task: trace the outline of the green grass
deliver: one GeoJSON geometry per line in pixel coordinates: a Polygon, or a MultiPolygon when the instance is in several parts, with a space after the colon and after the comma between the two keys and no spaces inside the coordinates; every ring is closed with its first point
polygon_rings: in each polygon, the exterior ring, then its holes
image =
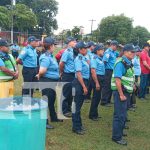
{"type": "MultiPolygon", "coordinates": [[[[128,124],[130,128],[131,129],[127,130],[128,137],[124,139],[128,139],[128,146],[126,147],[120,146],[116,144],[111,141],[112,129],[112,125],[113,107],[111,108],[107,108],[100,106],[99,109],[99,114],[103,117],[97,122],[93,122],[88,119],[88,115],[90,104],[85,104],[82,108],[82,117],[84,126],[87,130],[85,135],[81,136],[76,135],[72,133],[71,128],[72,130],[72,125],[71,120],[66,120],[65,119],[63,123],[50,123],[56,128],[53,130],[47,130],[47,134],[46,147],[47,150],[150,150],[150,97],[149,95],[149,100],[144,102],[137,100],[137,108],[135,112],[129,112],[129,117],[131,121],[132,122],[128,123],[128,124]]],[[[16,91],[15,95],[20,95],[21,93],[21,89],[22,79],[20,76],[20,79],[15,82],[16,91]]],[[[35,96],[39,96],[38,92],[35,96]]]]}

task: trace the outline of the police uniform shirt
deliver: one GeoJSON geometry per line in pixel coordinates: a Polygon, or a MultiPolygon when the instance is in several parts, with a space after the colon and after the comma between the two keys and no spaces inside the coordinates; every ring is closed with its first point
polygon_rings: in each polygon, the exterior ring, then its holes
{"type": "Polygon", "coordinates": [[[106,62],[105,67],[105,69],[108,69],[113,70],[116,59],[116,52],[110,48],[108,48],[105,52],[103,58],[103,62],[106,62]]]}
{"type": "Polygon", "coordinates": [[[47,52],[41,55],[39,60],[40,66],[41,67],[48,69],[46,70],[48,71],[44,74],[44,78],[45,77],[52,79],[59,79],[59,67],[57,62],[55,58],[51,53],[47,52]]]}
{"type": "Polygon", "coordinates": [[[105,75],[105,66],[103,60],[102,62],[102,57],[99,56],[95,54],[95,56],[94,54],[91,60],[91,68],[92,68],[96,70],[96,74],[99,75],[105,75]]]}
{"type": "MultiPolygon", "coordinates": [[[[116,78],[120,78],[121,79],[124,74],[125,76],[126,70],[126,69],[123,63],[122,62],[118,62],[114,68],[114,77],[116,78]]],[[[128,57],[123,56],[122,59],[129,65],[131,65],[131,61],[128,59],[126,58],[128,57]]]]}
{"type": "MultiPolygon", "coordinates": [[[[4,62],[0,57],[0,67],[4,67],[5,66],[4,62]]],[[[6,56],[6,54],[2,52],[0,52],[1,57],[2,56],[6,56]]]]}
{"type": "MultiPolygon", "coordinates": [[[[75,60],[75,72],[81,72],[82,76],[82,78],[87,79],[89,79],[90,75],[90,70],[89,65],[87,61],[87,58],[81,54],[78,54],[78,55],[75,60]]],[[[76,77],[77,79],[77,76],[76,77]]]]}
{"type": "Polygon", "coordinates": [[[91,60],[93,56],[93,54],[89,48],[87,51],[86,59],[87,58],[89,60],[91,60]]]}
{"type": "Polygon", "coordinates": [[[9,48],[14,52],[18,52],[20,49],[21,48],[17,45],[13,45],[9,48]]]}
{"type": "Polygon", "coordinates": [[[22,60],[23,64],[23,66],[31,68],[36,68],[37,66],[37,54],[36,49],[35,49],[31,46],[29,45],[23,49],[18,58],[22,60]]]}
{"type": "Polygon", "coordinates": [[[64,68],[64,72],[67,73],[74,73],[75,72],[74,59],[73,49],[71,48],[67,48],[69,49],[66,49],[62,55],[61,59],[62,60],[60,61],[65,63],[64,68]]]}

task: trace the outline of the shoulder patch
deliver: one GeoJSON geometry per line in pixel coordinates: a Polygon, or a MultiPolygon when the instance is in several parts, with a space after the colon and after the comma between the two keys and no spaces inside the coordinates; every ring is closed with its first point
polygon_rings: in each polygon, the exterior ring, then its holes
{"type": "Polygon", "coordinates": [[[106,54],[106,58],[109,58],[110,56],[110,54],[106,54]]]}
{"type": "Polygon", "coordinates": [[[97,57],[98,56],[93,56],[93,59],[96,59],[97,57]]]}
{"type": "Polygon", "coordinates": [[[82,60],[82,56],[77,57],[80,59],[78,60],[82,60]]]}

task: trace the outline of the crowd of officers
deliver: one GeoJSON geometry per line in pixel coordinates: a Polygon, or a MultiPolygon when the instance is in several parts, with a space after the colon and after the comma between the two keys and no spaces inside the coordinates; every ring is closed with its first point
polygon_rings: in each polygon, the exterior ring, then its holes
{"type": "MultiPolygon", "coordinates": [[[[39,41],[36,37],[32,36],[28,38],[28,46],[24,47],[18,57],[19,45],[18,47],[15,43],[11,48],[13,56],[9,53],[9,45],[6,40],[0,38],[0,98],[4,98],[13,96],[14,88],[13,80],[18,79],[19,74],[17,64],[23,64],[22,74],[24,82],[60,82],[67,82],[63,88],[62,93],[64,97],[62,108],[64,116],[68,117],[72,117],[72,131],[78,135],[82,135],[86,132],[83,126],[81,116],[81,109],[84,102],[92,96],[89,114],[89,120],[98,121],[101,116],[98,113],[98,107],[101,100],[101,105],[109,107],[114,103],[113,127],[112,134],[112,140],[117,143],[123,145],[127,145],[127,142],[122,137],[127,135],[122,131],[128,128],[125,123],[129,121],[127,117],[127,110],[135,108],[135,97],[137,89],[138,78],[141,73],[140,61],[138,56],[141,51],[139,47],[132,44],[120,45],[116,40],[110,41],[112,40],[107,41],[107,47],[101,43],[97,44],[91,41],[87,43],[79,41],[72,37],[67,38],[66,42],[67,46],[56,55],[56,59],[53,53],[55,50],[56,41],[50,37],[45,38],[42,44],[44,51],[40,52],[36,49],[39,45],[39,41]],[[71,112],[72,100],[75,104],[75,110],[71,112]],[[75,90],[73,101],[72,89],[73,87],[75,90]],[[121,53],[117,51],[118,47],[121,47],[121,53]],[[113,103],[111,102],[112,92],[114,100],[113,103]],[[135,69],[133,63],[135,61],[135,69]]],[[[42,95],[48,97],[48,105],[50,116],[52,122],[63,122],[63,120],[58,119],[55,109],[56,90],[50,88],[42,89],[42,95]]],[[[144,95],[140,97],[144,100],[149,79],[150,69],[150,64],[144,60],[145,65],[144,66],[149,72],[147,78],[145,87],[141,89],[144,95]]],[[[143,51],[147,54],[146,58],[150,59],[148,55],[150,45],[146,43],[143,51]]],[[[28,95],[33,96],[33,89],[30,94],[28,89],[22,89],[22,95],[28,95]]],[[[47,119],[47,129],[53,129],[53,127],[49,124],[47,119]]],[[[138,93],[140,96],[141,92],[138,93]]]]}

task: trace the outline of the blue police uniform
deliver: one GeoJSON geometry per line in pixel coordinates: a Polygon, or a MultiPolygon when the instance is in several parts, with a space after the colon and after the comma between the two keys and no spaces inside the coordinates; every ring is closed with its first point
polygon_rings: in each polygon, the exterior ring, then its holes
{"type": "Polygon", "coordinates": [[[15,45],[13,45],[9,48],[12,50],[12,54],[14,58],[17,58],[19,54],[20,48],[19,46],[14,44],[15,45]]]}
{"type": "MultiPolygon", "coordinates": [[[[125,95],[127,99],[126,101],[122,101],[120,100],[120,96],[118,91],[113,91],[114,103],[114,107],[113,124],[113,133],[112,138],[114,141],[118,141],[122,140],[123,133],[123,129],[124,129],[127,116],[127,104],[131,97],[130,98],[130,94],[124,91],[124,95],[125,95]]],[[[126,70],[125,66],[122,62],[118,62],[120,63],[117,63],[114,69],[114,77],[116,78],[120,78],[121,80],[122,76],[126,73],[126,70]]],[[[131,65],[131,61],[129,60],[124,56],[122,57],[125,62],[130,66],[131,65]]]]}
{"type": "MultiPolygon", "coordinates": [[[[57,62],[54,56],[49,52],[47,52],[45,53],[40,56],[39,63],[40,67],[45,68],[47,69],[46,73],[40,78],[40,82],[50,82],[51,84],[51,82],[55,83],[51,85],[57,86],[54,84],[57,83],[59,79],[59,67],[57,62]]],[[[56,95],[56,91],[53,89],[56,87],[52,87],[52,88],[43,89],[42,92],[43,97],[45,94],[48,98],[48,104],[50,115],[51,120],[52,122],[56,122],[58,121],[56,113],[54,103],[55,105],[56,95]]],[[[47,123],[48,125],[48,122],[47,123]]]]}
{"type": "Polygon", "coordinates": [[[116,52],[110,48],[108,48],[105,52],[103,58],[104,64],[105,62],[105,83],[104,87],[102,91],[102,103],[100,104],[104,105],[109,104],[111,101],[112,92],[111,87],[111,79],[113,71],[114,66],[116,59],[116,52]]]}
{"type": "MultiPolygon", "coordinates": [[[[37,80],[35,76],[36,76],[37,72],[37,56],[36,49],[29,45],[23,49],[18,58],[22,60],[23,65],[23,69],[22,71],[24,82],[37,82],[37,80]]],[[[22,91],[22,95],[29,95],[29,90],[27,89],[23,89],[22,91]]],[[[33,94],[33,90],[31,90],[31,97],[33,94]]]]}
{"type": "Polygon", "coordinates": [[[73,97],[72,96],[72,90],[71,92],[72,86],[72,81],[73,81],[75,77],[75,73],[74,58],[73,48],[70,47],[69,49],[68,47],[62,55],[61,62],[64,62],[64,71],[62,75],[62,82],[68,82],[68,83],[64,85],[63,90],[63,95],[64,97],[62,109],[64,115],[71,112],[71,106],[73,97]]]}
{"type": "Polygon", "coordinates": [[[103,60],[102,62],[102,57],[99,56],[95,54],[92,59],[91,62],[91,69],[95,69],[98,81],[100,86],[100,90],[97,91],[96,89],[96,85],[93,79],[92,79],[93,95],[90,109],[89,116],[90,119],[98,119],[98,106],[100,102],[101,98],[101,91],[104,85],[104,80],[105,70],[105,66],[103,60]]]}
{"type": "MultiPolygon", "coordinates": [[[[76,111],[72,113],[73,131],[81,131],[82,129],[81,113],[81,108],[83,104],[84,101],[83,88],[77,78],[77,76],[76,76],[73,82],[73,86],[75,87],[75,95],[74,99],[76,108],[75,110],[76,111]]],[[[75,60],[75,72],[78,73],[76,72],[81,72],[82,77],[85,85],[87,86],[88,85],[88,81],[90,76],[90,68],[86,57],[80,54],[79,53],[75,60]]]]}

